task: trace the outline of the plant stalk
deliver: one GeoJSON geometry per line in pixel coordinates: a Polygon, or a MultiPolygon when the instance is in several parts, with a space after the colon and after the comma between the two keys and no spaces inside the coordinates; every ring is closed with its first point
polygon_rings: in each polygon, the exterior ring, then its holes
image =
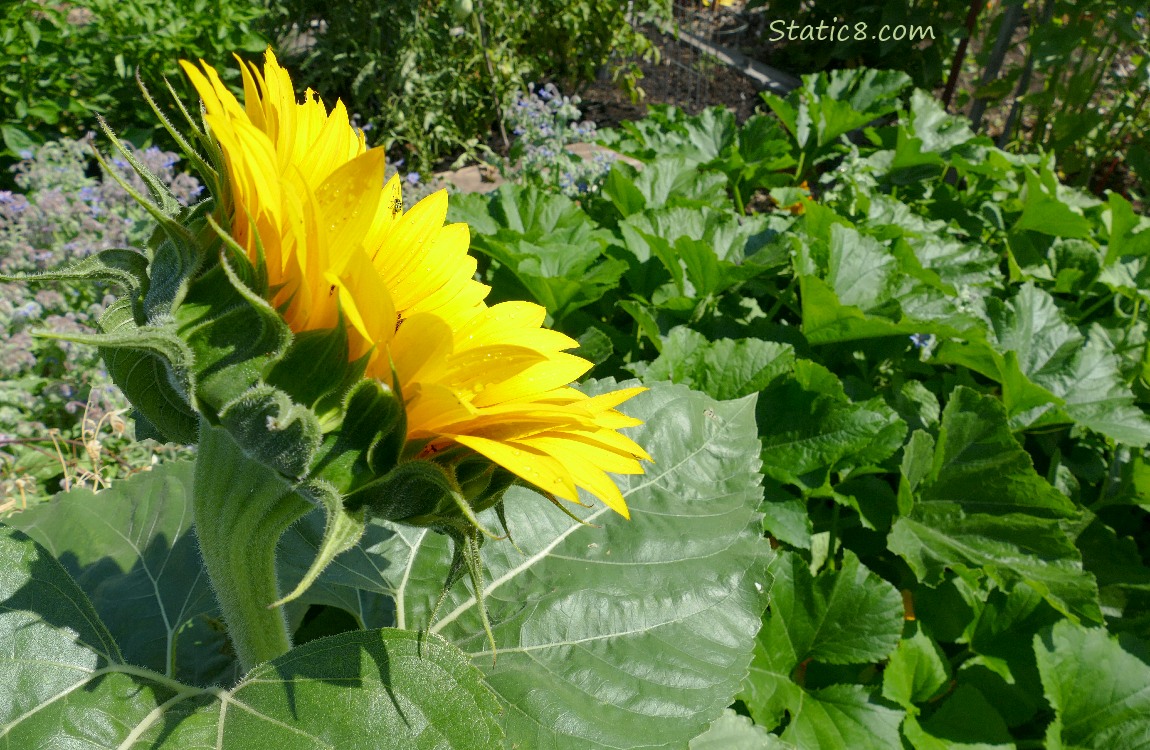
{"type": "Polygon", "coordinates": [[[268,606],[280,598],[275,563],[276,545],[284,531],[313,507],[296,492],[288,481],[273,470],[246,456],[226,431],[202,422],[193,489],[193,516],[201,554],[243,673],[288,651],[292,644],[283,609],[268,606]]]}

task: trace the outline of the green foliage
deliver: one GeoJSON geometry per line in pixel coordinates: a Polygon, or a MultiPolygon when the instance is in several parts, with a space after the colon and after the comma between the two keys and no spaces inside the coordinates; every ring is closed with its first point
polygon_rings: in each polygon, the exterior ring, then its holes
{"type": "MultiPolygon", "coordinates": [[[[13,663],[12,692],[0,716],[7,738],[85,738],[94,743],[120,743],[129,736],[159,741],[167,748],[196,747],[221,733],[225,747],[271,747],[289,733],[305,746],[362,746],[388,737],[384,746],[484,748],[516,745],[544,748],[677,747],[706,730],[732,700],[747,669],[762,607],[769,547],[760,536],[754,397],[721,403],[681,386],[663,384],[635,398],[624,409],[648,417],[633,438],[658,447],[658,466],[648,474],[622,480],[632,520],[594,525],[609,511],[599,506],[581,523],[557,513],[540,513],[544,499],[528,489],[512,488],[505,518],[517,545],[484,545],[487,599],[498,650],[494,655],[483,639],[474,596],[459,586],[450,592],[437,622],[429,620],[452,556],[447,538],[428,529],[374,521],[360,542],[341,555],[299,599],[287,605],[287,621],[303,645],[243,676],[236,670],[200,560],[201,529],[188,528],[195,483],[216,481],[177,461],[97,493],[73,491],[12,520],[39,544],[10,529],[0,530],[0,558],[6,562],[0,584],[0,638],[24,656],[13,663]],[[61,721],[61,714],[77,709],[120,717],[105,739],[89,737],[90,724],[61,721]],[[44,670],[35,654],[53,652],[53,668],[44,670]],[[347,619],[317,616],[343,610],[347,619]],[[53,593],[38,595],[43,581],[53,593]]],[[[318,510],[288,532],[281,547],[278,570],[285,590],[302,578],[323,537],[324,515],[318,510]]],[[[248,486],[232,488],[257,503],[276,485],[249,476],[248,486]]],[[[611,381],[584,385],[591,395],[617,388],[611,381]]]]}
{"type": "MultiPolygon", "coordinates": [[[[565,213],[564,233],[586,238],[568,280],[608,262],[626,262],[616,293],[604,292],[574,311],[551,307],[555,323],[593,353],[598,376],[632,372],[649,383],[669,379],[727,399],[758,392],[756,415],[766,484],[763,529],[782,550],[768,574],[769,607],[737,708],[754,718],[754,727],[729,715],[696,742],[731,731],[733,746],[857,747],[1128,746],[1144,733],[1129,692],[1094,690],[1088,700],[1057,685],[1098,680],[1124,658],[1136,674],[1148,631],[1145,501],[1150,392],[1146,221],[1119,195],[1104,202],[1060,184],[1051,158],[1005,154],[898,74],[855,71],[810,78],[790,98],[769,100],[782,125],[754,118],[741,127],[717,109],[693,117],[669,108],[601,136],[603,144],[644,162],[643,168],[615,165],[600,193],[565,213]],[[1080,676],[1060,665],[1081,655],[1080,676]]],[[[494,248],[544,234],[496,198],[458,200],[455,215],[471,222],[496,294],[528,291],[494,248]]],[[[515,270],[540,261],[522,244],[515,270]]],[[[542,205],[530,190],[518,190],[515,205],[542,205]]]]}
{"type": "MultiPolygon", "coordinates": [[[[110,285],[132,284],[146,261],[143,253],[125,248],[141,245],[154,229],[154,222],[110,176],[91,176],[91,141],[86,139],[49,142],[15,165],[15,180],[20,193],[0,191],[0,274],[18,276],[53,271],[55,279],[94,275],[99,282],[90,285],[40,284],[0,284],[0,375],[0,424],[4,427],[0,452],[0,483],[4,497],[2,508],[23,507],[68,486],[98,486],[147,464],[155,444],[133,445],[125,400],[112,384],[96,349],[33,334],[44,331],[70,335],[91,329],[110,306],[110,285]]],[[[193,202],[201,189],[196,180],[178,170],[176,155],[151,148],[134,152],[183,203],[193,202]]],[[[145,188],[137,176],[127,178],[136,189],[145,188]]],[[[156,455],[163,457],[179,450],[167,447],[156,455]]],[[[113,165],[122,178],[123,159],[113,165]]]]}
{"type": "Polygon", "coordinates": [[[594,79],[601,66],[613,66],[616,76],[637,81],[635,64],[611,62],[654,53],[650,43],[631,23],[632,14],[669,15],[669,6],[659,0],[632,4],[621,0],[572,2],[549,0],[528,4],[499,0],[460,2],[405,0],[384,5],[347,0],[333,3],[310,0],[282,0],[275,5],[271,34],[278,39],[299,39],[301,29],[307,31],[298,66],[309,87],[340,97],[368,132],[369,140],[404,158],[409,167],[425,173],[446,157],[478,154],[485,146],[491,130],[517,92],[525,91],[529,82],[548,77],[569,90],[594,79]]]}
{"type": "Polygon", "coordinates": [[[1068,622],[1058,622],[1052,630],[1035,637],[1035,650],[1045,696],[1057,714],[1047,733],[1048,747],[1134,747],[1145,742],[1150,733],[1145,687],[1150,671],[1144,650],[1111,638],[1103,630],[1078,627],[1068,622]]]}
{"type": "Polygon", "coordinates": [[[54,502],[44,503],[9,519],[12,525],[29,535],[59,560],[89,600],[127,662],[199,686],[237,680],[239,675],[219,617],[215,598],[201,565],[195,538],[188,533],[192,523],[192,506],[186,490],[191,486],[193,464],[176,461],[157,470],[141,473],[130,482],[119,482],[98,494],[79,489],[54,502]]]}
{"type": "MultiPolygon", "coordinates": [[[[224,699],[336,742],[365,743],[344,730],[342,712],[322,728],[310,723],[318,701],[374,707],[383,730],[406,741],[394,706],[424,705],[426,685],[453,697],[427,716],[440,746],[530,748],[766,748],[1137,747],[1147,736],[1144,701],[1150,616],[1147,516],[1150,510],[1149,222],[1117,195],[1102,201],[1060,184],[1052,159],[1003,153],[898,75],[862,72],[808,78],[796,95],[771,101],[783,124],[762,115],[739,127],[727,112],[662,110],[602,139],[645,165],[612,167],[602,190],[579,201],[520,185],[452,201],[451,219],[468,221],[492,300],[531,297],[547,308],[555,327],[578,339],[599,380],[579,386],[594,396],[633,374],[651,388],[622,407],[646,422],[630,433],[656,460],[645,475],[618,478],[633,519],[599,526],[606,509],[588,509],[583,523],[540,510],[543,498],[513,486],[506,507],[479,513],[486,528],[506,528],[515,544],[472,545],[488,574],[442,592],[456,562],[451,539],[435,530],[358,517],[343,501],[403,504],[407,482],[433,482],[443,495],[430,514],[450,508],[454,477],[410,470],[379,431],[399,418],[391,391],[373,382],[333,399],[358,370],[320,373],[292,364],[345,345],[343,331],[285,342],[265,309],[249,310],[242,338],[192,338],[196,362],[168,384],[187,404],[199,399],[237,436],[251,419],[322,434],[301,458],[200,425],[220,464],[276,456],[274,477],[242,472],[236,488],[177,464],[113,486],[110,496],[73,493],[13,520],[45,547],[7,534],[0,636],[61,654],[107,678],[75,696],[113,715],[148,740],[164,718],[172,747],[194,746],[202,726],[214,742],[224,699]],[[283,610],[297,647],[234,685],[207,691],[194,682],[236,668],[203,626],[217,616],[187,571],[162,572],[165,594],[146,591],[127,613],[106,610],[147,573],[178,560],[195,569],[185,515],[189,478],[197,496],[234,491],[256,508],[277,492],[308,501],[279,544],[271,589],[299,594],[283,610]],[[268,355],[231,391],[211,377],[236,348],[268,355]],[[284,411],[280,391],[314,407],[319,427],[284,411]],[[54,597],[29,598],[31,576],[54,582],[54,597]],[[284,714],[287,678],[294,677],[297,714],[284,714]],[[110,531],[123,523],[142,530],[125,540],[110,531]],[[484,600],[496,647],[484,639],[484,600]],[[316,482],[293,476],[305,464],[316,482]],[[142,627],[124,633],[131,613],[142,627]]],[[[196,329],[196,304],[219,298],[252,308],[233,276],[257,272],[222,262],[137,286],[147,326],[196,329]],[[173,321],[155,313],[189,304],[173,321]]],[[[73,668],[41,670],[17,660],[18,684],[33,684],[0,725],[34,733],[65,709],[46,698],[77,684],[73,668]]],[[[222,731],[280,738],[258,715],[227,711],[222,731]]],[[[159,335],[148,352],[179,359],[170,339],[159,335]]]]}
{"type": "Polygon", "coordinates": [[[254,28],[265,12],[262,4],[230,0],[211,2],[204,0],[88,0],[74,4],[6,2],[0,18],[0,165],[6,166],[49,139],[65,136],[76,138],[95,128],[97,114],[117,124],[132,142],[145,146],[155,139],[167,143],[150,108],[141,97],[135,78],[137,67],[145,84],[155,93],[164,90],[163,78],[180,81],[179,59],[204,59],[226,73],[231,54],[260,52],[268,43],[254,28]]]}
{"type": "MultiPolygon", "coordinates": [[[[0,633],[13,650],[3,691],[3,736],[9,743],[25,746],[46,741],[108,747],[139,741],[175,748],[203,747],[205,743],[231,747],[269,748],[286,746],[312,748],[363,744],[367,738],[387,737],[406,747],[475,749],[500,748],[499,731],[493,720],[494,697],[459,651],[437,637],[389,629],[344,634],[300,647],[280,659],[261,665],[228,689],[184,683],[167,674],[137,665],[124,653],[83,591],[48,551],[19,532],[0,527],[0,554],[6,563],[0,591],[5,608],[0,618],[0,633]],[[116,716],[111,723],[71,720],[75,716],[116,716]],[[349,681],[360,686],[353,692],[343,688],[349,681]],[[421,717],[418,725],[411,722],[413,712],[421,717]],[[346,710],[330,711],[336,703],[346,710]]],[[[101,558],[95,565],[116,565],[113,559],[101,558]]],[[[154,536],[148,543],[162,543],[164,536],[154,536]]],[[[71,549],[62,541],[61,555],[71,549]]]]}
{"type": "MultiPolygon", "coordinates": [[[[1045,4],[1039,12],[1028,14],[1025,25],[1027,55],[1012,59],[970,95],[1005,112],[1009,102],[1011,113],[999,142],[1030,149],[1041,148],[1057,154],[1060,168],[1070,183],[1099,190],[1124,188],[1120,167],[1128,170],[1137,166],[1135,151],[1146,149],[1146,128],[1150,115],[1146,90],[1150,67],[1145,51],[1149,38],[1144,4],[1117,0],[1091,0],[1085,3],[1062,0],[1045,4]],[[1027,82],[1036,80],[1042,83],[1027,90],[1027,82]]],[[[997,33],[1002,19],[990,18],[985,34],[997,33]]],[[[1141,193],[1145,193],[1145,176],[1140,173],[1141,193]]]]}

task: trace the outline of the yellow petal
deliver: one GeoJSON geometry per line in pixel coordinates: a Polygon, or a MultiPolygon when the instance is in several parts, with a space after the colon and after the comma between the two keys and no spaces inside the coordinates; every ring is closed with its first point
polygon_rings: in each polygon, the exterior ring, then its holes
{"type": "Polygon", "coordinates": [[[419,382],[425,367],[437,367],[453,352],[453,336],[449,325],[438,316],[424,313],[402,321],[390,346],[390,354],[395,370],[406,394],[408,384],[419,382]]]}
{"type": "MultiPolygon", "coordinates": [[[[569,446],[562,441],[546,443],[536,439],[524,441],[525,445],[545,451],[549,455],[572,472],[577,479],[578,485],[597,497],[609,507],[626,518],[630,518],[629,510],[621,493],[617,486],[597,464],[587,460],[581,455],[568,450],[569,446]]],[[[643,473],[641,471],[627,473],[643,473]]]]}
{"type": "Polygon", "coordinates": [[[447,210],[447,195],[444,189],[425,198],[399,219],[385,238],[383,246],[375,252],[373,260],[376,267],[391,289],[398,291],[396,299],[402,310],[410,303],[402,297],[402,289],[397,289],[413,269],[422,265],[427,249],[424,245],[442,228],[447,210]]]}
{"type": "MultiPolygon", "coordinates": [[[[352,256],[364,256],[362,242],[372,223],[382,190],[385,161],[382,149],[374,149],[343,164],[330,174],[316,192],[316,201],[325,225],[325,235],[321,242],[329,250],[331,262],[338,273],[352,256]]],[[[374,276],[368,268],[364,271],[374,276]]]]}
{"type": "Polygon", "coordinates": [[[473,436],[457,436],[456,441],[487,457],[531,484],[545,491],[572,502],[578,502],[578,492],[570,473],[560,462],[542,452],[520,444],[510,445],[473,436]]]}
{"type": "Polygon", "coordinates": [[[504,382],[488,388],[474,399],[475,406],[483,406],[497,404],[503,401],[522,397],[531,393],[547,391],[574,381],[591,369],[592,364],[576,356],[562,353],[551,356],[549,360],[532,366],[504,382]]]}

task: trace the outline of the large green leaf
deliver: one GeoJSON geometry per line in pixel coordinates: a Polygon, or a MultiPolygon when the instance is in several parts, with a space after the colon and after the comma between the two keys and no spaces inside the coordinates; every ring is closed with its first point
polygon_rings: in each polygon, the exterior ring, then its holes
{"type": "Polygon", "coordinates": [[[1045,634],[1035,637],[1034,644],[1046,697],[1057,714],[1047,733],[1047,748],[1087,748],[1101,750],[1150,747],[1150,672],[1144,643],[1118,641],[1100,628],[1088,629],[1062,620],[1045,634]]]}
{"type": "Polygon", "coordinates": [[[903,608],[901,596],[893,586],[870,571],[848,549],[838,570],[824,570],[816,577],[812,576],[805,559],[794,553],[780,554],[778,564],[772,567],[770,614],[759,637],[759,645],[771,655],[771,663],[777,666],[787,664],[789,670],[808,659],[830,664],[850,664],[876,662],[886,659],[897,646],[903,627],[903,608]]]}
{"type": "Polygon", "coordinates": [[[888,750],[900,747],[899,727],[904,715],[902,711],[888,707],[864,687],[856,685],[833,685],[819,690],[805,691],[795,705],[791,722],[782,735],[783,740],[801,748],[849,748],[853,750],[888,750]]]}
{"type": "Polygon", "coordinates": [[[53,556],[20,532],[0,527],[0,642],[5,679],[0,685],[0,735],[11,748],[52,747],[124,748],[133,746],[184,749],[212,747],[224,750],[328,750],[334,747],[371,747],[476,750],[501,747],[496,700],[460,652],[437,637],[393,630],[357,632],[314,641],[256,668],[232,689],[191,687],[161,674],[126,663],[92,605],[53,556]]]}
{"type": "Polygon", "coordinates": [[[1089,220],[1062,199],[1057,190],[1048,183],[1054,179],[1044,180],[1028,168],[1025,173],[1026,195],[1023,204],[1023,211],[1013,228],[1015,231],[1028,230],[1058,237],[1087,238],[1092,235],[1093,229],[1089,220]]]}
{"type": "Polygon", "coordinates": [[[944,155],[949,151],[965,144],[975,137],[968,120],[948,114],[938,99],[921,89],[916,89],[911,95],[909,108],[899,123],[897,144],[893,160],[890,166],[890,170],[911,169],[925,165],[935,167],[925,173],[935,178],[946,163],[944,155]]]}
{"type": "Polygon", "coordinates": [[[648,381],[670,380],[702,391],[715,398],[722,400],[738,398],[761,390],[777,378],[790,372],[794,359],[794,351],[790,345],[753,339],[708,341],[702,334],[685,327],[676,327],[665,340],[659,357],[640,373],[648,381]]]}
{"type": "Polygon", "coordinates": [[[675,106],[651,104],[646,119],[621,123],[621,131],[606,129],[599,130],[599,142],[621,153],[627,154],[648,163],[670,158],[681,157],[695,163],[712,160],[733,143],[738,130],[733,112],[724,107],[711,107],[696,115],[689,115],[675,106]]]}
{"type": "MultiPolygon", "coordinates": [[[[793,553],[781,553],[771,569],[770,611],[756,642],[754,659],[742,696],[756,722],[768,727],[777,726],[785,710],[797,715],[811,696],[794,678],[795,669],[808,660],[831,664],[849,664],[878,662],[887,658],[898,644],[903,625],[903,609],[901,597],[895,588],[862,565],[854,553],[846,551],[840,570],[825,570],[814,578],[802,557],[793,553]]],[[[798,742],[799,747],[817,746],[798,742]]]]}
{"type": "Polygon", "coordinates": [[[1014,750],[1017,746],[1012,742],[1010,732],[995,707],[981,692],[967,684],[960,684],[943,699],[927,720],[921,720],[909,715],[903,726],[903,732],[916,750],[1014,750]]]}
{"type": "MultiPolygon", "coordinates": [[[[488,210],[496,228],[493,233],[480,233],[472,239],[474,247],[492,257],[509,270],[530,293],[556,317],[561,317],[596,300],[615,286],[628,266],[624,261],[604,258],[603,252],[611,233],[596,226],[587,214],[567,197],[505,184],[489,199],[488,210]]],[[[474,202],[468,202],[467,210],[475,211],[474,202]]]]}
{"type": "Polygon", "coordinates": [[[937,643],[916,626],[910,636],[901,640],[883,672],[883,696],[908,709],[915,703],[924,702],[936,695],[951,677],[951,668],[937,643]]]}
{"type": "Polygon", "coordinates": [[[961,386],[954,391],[943,413],[937,446],[925,433],[915,433],[904,456],[900,503],[905,514],[894,522],[888,541],[889,549],[904,558],[921,581],[931,586],[939,585],[945,570],[980,570],[1007,591],[1023,582],[1042,594],[1053,607],[1066,615],[1096,621],[1100,619],[1097,587],[1092,576],[1083,570],[1080,554],[1057,520],[1077,515],[1077,507],[1036,473],[1030,458],[1012,437],[1002,405],[995,399],[961,386]]]}
{"type": "Polygon", "coordinates": [[[796,165],[791,142],[777,118],[767,115],[754,115],[739,129],[737,143],[730,143],[724,148],[720,157],[707,163],[705,167],[718,169],[726,174],[738,199],[744,201],[750,198],[755,190],[764,187],[776,187],[792,184],[792,175],[781,172],[796,165]]]}
{"type": "MultiPolygon", "coordinates": [[[[623,405],[623,410],[646,421],[630,435],[656,458],[645,475],[617,478],[633,517],[627,522],[600,505],[582,514],[590,525],[578,525],[527,488],[513,487],[505,497],[507,526],[515,543],[488,541],[482,551],[489,579],[484,591],[498,652],[490,653],[474,598],[461,583],[450,592],[432,629],[466,650],[505,704],[504,729],[512,746],[545,750],[552,748],[679,748],[720,715],[738,689],[749,662],[763,604],[755,584],[766,587],[763,559],[770,549],[761,536],[757,508],[761,498],[753,397],[721,403],[681,386],[660,383],[623,405]]],[[[366,586],[395,598],[396,623],[408,628],[426,628],[451,560],[449,540],[438,533],[395,526],[380,534],[371,528],[360,547],[336,559],[317,586],[366,586]]],[[[591,395],[617,387],[609,381],[583,386],[591,395]]],[[[480,519],[497,528],[494,515],[480,519]]]]}
{"type": "Polygon", "coordinates": [[[118,645],[127,662],[194,685],[234,682],[236,667],[192,530],[191,482],[194,465],[186,462],[166,463],[122,481],[96,494],[86,489],[73,490],[8,519],[9,524],[25,532],[51,552],[80,585],[118,645]]]}
{"type": "MultiPolygon", "coordinates": [[[[868,197],[865,222],[860,222],[860,228],[877,238],[903,240],[906,247],[896,241],[891,246],[906,273],[922,284],[951,295],[954,311],[982,315],[981,298],[972,292],[979,289],[999,289],[1002,284],[1000,252],[980,242],[971,242],[965,232],[945,220],[924,217],[913,207],[893,196],[875,194],[868,197]]],[[[909,314],[923,306],[915,300],[902,300],[909,314]]]]}
{"type": "Polygon", "coordinates": [[[888,548],[906,560],[919,579],[930,585],[937,585],[946,569],[979,570],[1008,589],[1021,582],[1042,592],[1050,604],[1066,615],[1100,621],[1097,587],[1092,576],[1083,571],[1079,553],[1055,521],[1016,513],[1001,516],[967,515],[957,506],[947,503],[931,503],[917,506],[913,514],[895,521],[888,539],[888,548]]]}
{"type": "Polygon", "coordinates": [[[746,717],[737,714],[728,708],[711,726],[705,733],[692,740],[688,750],[792,750],[794,746],[769,733],[746,717]]]}
{"type": "Polygon", "coordinates": [[[1108,265],[1124,255],[1139,256],[1150,254],[1150,233],[1147,229],[1150,224],[1150,219],[1136,214],[1129,202],[1116,192],[1111,192],[1109,196],[1109,240],[1104,260],[1108,265]]]}
{"type": "Polygon", "coordinates": [[[848,398],[839,379],[824,367],[812,361],[800,359],[794,362],[792,376],[775,382],[761,393],[760,413],[769,415],[762,425],[764,473],[780,482],[791,483],[805,490],[828,489],[831,471],[844,471],[878,464],[893,455],[901,445],[906,433],[906,424],[878,397],[856,403],[848,398]]]}
{"type": "Polygon", "coordinates": [[[1125,444],[1142,446],[1150,442],[1150,420],[1135,403],[1132,391],[1121,379],[1118,360],[1104,331],[1096,326],[1085,336],[1067,321],[1050,295],[1032,284],[1024,284],[1013,299],[1003,302],[993,301],[989,308],[994,336],[990,342],[965,345],[944,344],[937,354],[941,361],[964,365],[1003,384],[1003,400],[1016,428],[1076,422],[1125,444]]]}
{"type": "Polygon", "coordinates": [[[817,148],[832,144],[841,136],[897,109],[902,92],[910,85],[910,79],[906,74],[895,71],[880,71],[862,68],[853,70],[840,70],[803,77],[803,86],[793,91],[786,101],[770,95],[763,96],[804,150],[810,153],[821,153],[817,148]]]}
{"type": "Polygon", "coordinates": [[[946,279],[955,273],[945,270],[951,261],[978,262],[978,256],[958,243],[908,236],[888,244],[837,221],[824,226],[816,222],[819,210],[809,212],[806,226],[814,242],[812,247],[802,244],[795,268],[800,280],[803,331],[810,343],[827,343],[885,336],[923,333],[980,338],[985,325],[979,316],[979,297],[964,285],[961,292],[946,279]]]}
{"type": "MultiPolygon", "coordinates": [[[[522,555],[507,545],[490,545],[486,560],[492,580],[486,589],[499,651],[495,666],[488,667],[474,600],[458,587],[448,601],[449,611],[432,629],[462,645],[486,671],[488,682],[508,705],[504,726],[511,742],[534,748],[674,748],[703,729],[733,698],[748,664],[761,605],[754,583],[760,582],[766,545],[760,536],[756,511],[760,498],[753,397],[721,403],[681,387],[658,386],[627,404],[626,411],[647,419],[631,436],[650,451],[657,461],[644,476],[619,478],[633,518],[629,524],[598,507],[585,520],[602,524],[601,530],[579,525],[559,514],[542,512],[538,496],[528,491],[509,492],[507,522],[522,555]]],[[[438,586],[413,586],[428,581],[426,573],[409,582],[408,600],[424,609],[438,586]]]]}
{"type": "Polygon", "coordinates": [[[1005,410],[997,399],[981,395],[969,388],[962,387],[955,389],[943,413],[938,439],[929,473],[915,484],[922,502],[955,502],[968,512],[995,513],[1022,512],[1044,517],[1070,517],[1078,514],[1075,504],[1036,473],[1030,456],[1015,439],[1009,428],[1005,410]]]}
{"type": "Polygon", "coordinates": [[[672,248],[681,237],[710,244],[713,256],[725,271],[736,275],[735,267],[746,262],[765,268],[783,265],[787,250],[776,243],[778,232],[767,217],[750,217],[743,219],[709,208],[695,209],[676,206],[648,210],[630,216],[619,224],[627,248],[641,263],[656,255],[651,245],[651,237],[663,240],[672,248]]]}
{"type": "Polygon", "coordinates": [[[730,203],[726,193],[727,179],[722,173],[698,171],[696,163],[684,157],[673,157],[646,165],[641,171],[625,162],[616,162],[603,185],[603,194],[611,201],[622,216],[626,217],[649,208],[655,209],[665,206],[685,206],[689,207],[708,206],[730,210],[730,203]]]}
{"type": "Polygon", "coordinates": [[[615,287],[627,268],[625,261],[602,258],[603,242],[591,236],[557,236],[536,242],[501,232],[494,237],[478,238],[474,246],[506,266],[539,303],[546,307],[555,317],[559,318],[596,300],[615,287]]]}

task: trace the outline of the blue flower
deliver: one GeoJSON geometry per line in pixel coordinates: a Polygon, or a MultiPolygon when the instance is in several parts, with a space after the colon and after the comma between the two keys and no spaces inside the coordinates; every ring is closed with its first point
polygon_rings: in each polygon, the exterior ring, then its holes
{"type": "Polygon", "coordinates": [[[918,349],[922,349],[933,345],[935,338],[933,334],[926,334],[916,333],[909,337],[913,346],[918,349]]]}
{"type": "Polygon", "coordinates": [[[410,185],[415,186],[420,183],[420,174],[417,172],[409,172],[405,178],[410,185]]]}
{"type": "Polygon", "coordinates": [[[41,317],[43,313],[42,307],[34,301],[30,301],[15,310],[13,317],[18,320],[31,319],[37,319],[41,317]]]}

